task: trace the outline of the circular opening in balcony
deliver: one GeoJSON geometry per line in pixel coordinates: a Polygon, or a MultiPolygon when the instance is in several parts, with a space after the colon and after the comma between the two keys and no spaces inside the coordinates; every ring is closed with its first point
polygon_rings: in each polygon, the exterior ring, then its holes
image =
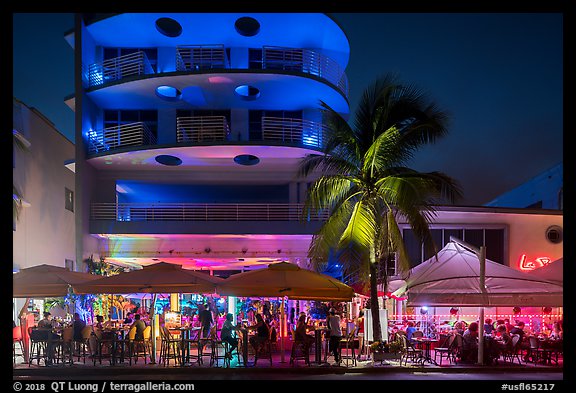
{"type": "Polygon", "coordinates": [[[155,157],[155,160],[159,163],[168,166],[178,166],[182,164],[182,160],[179,158],[175,156],[169,155],[159,155],[155,157]]]}
{"type": "Polygon", "coordinates": [[[156,20],[155,26],[157,30],[162,34],[168,37],[177,37],[181,35],[182,31],[182,26],[175,20],[171,18],[160,18],[156,20]]]}
{"type": "Polygon", "coordinates": [[[238,33],[243,36],[250,37],[255,35],[259,33],[260,29],[260,23],[255,19],[251,17],[242,17],[237,19],[235,23],[235,28],[238,33]]]}
{"type": "Polygon", "coordinates": [[[246,166],[250,166],[258,164],[260,160],[257,156],[246,154],[242,154],[244,155],[239,155],[235,157],[234,156],[234,160],[237,164],[246,166]]]}
{"type": "Polygon", "coordinates": [[[235,91],[236,95],[241,98],[241,99],[250,101],[251,100],[255,100],[260,97],[260,91],[258,88],[248,85],[241,85],[237,87],[236,86],[235,91]]]}
{"type": "Polygon", "coordinates": [[[181,91],[174,87],[166,85],[161,85],[156,88],[156,95],[160,98],[167,101],[177,101],[181,99],[181,95],[182,95],[181,91]]]}

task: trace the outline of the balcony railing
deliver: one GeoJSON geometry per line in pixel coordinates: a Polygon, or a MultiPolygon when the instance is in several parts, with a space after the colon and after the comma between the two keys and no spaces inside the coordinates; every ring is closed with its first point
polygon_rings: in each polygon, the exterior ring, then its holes
{"type": "Polygon", "coordinates": [[[101,85],[110,82],[119,80],[128,77],[155,73],[146,55],[143,51],[133,53],[108,60],[99,63],[93,64],[89,66],[89,72],[88,79],[90,87],[101,85]]]}
{"type": "MultiPolygon", "coordinates": [[[[124,222],[137,221],[266,221],[297,221],[302,220],[303,204],[212,204],[190,203],[91,203],[91,220],[111,220],[124,222]]],[[[313,214],[309,216],[308,221],[325,221],[328,217],[328,213],[324,211],[319,214],[313,214]]]]}
{"type": "Polygon", "coordinates": [[[186,142],[224,141],[227,140],[230,130],[228,122],[225,116],[195,116],[191,117],[181,117],[177,118],[177,143],[186,142]]]}
{"type": "Polygon", "coordinates": [[[306,120],[290,118],[262,117],[262,137],[264,141],[280,141],[288,143],[295,143],[307,147],[322,148],[325,140],[326,128],[322,123],[306,120]]]}
{"type": "Polygon", "coordinates": [[[330,58],[314,51],[304,49],[264,46],[262,52],[262,68],[271,70],[276,69],[301,72],[317,76],[326,80],[333,84],[347,97],[349,93],[348,82],[347,77],[343,70],[337,62],[330,58]]]}
{"type": "Polygon", "coordinates": [[[186,46],[178,46],[176,49],[176,71],[196,71],[210,69],[225,69],[229,68],[229,63],[225,47],[222,45],[190,45],[186,46]]]}
{"type": "Polygon", "coordinates": [[[107,128],[95,131],[88,132],[88,154],[94,154],[126,147],[131,146],[139,146],[152,145],[156,144],[156,138],[144,121],[129,124],[107,128]]]}

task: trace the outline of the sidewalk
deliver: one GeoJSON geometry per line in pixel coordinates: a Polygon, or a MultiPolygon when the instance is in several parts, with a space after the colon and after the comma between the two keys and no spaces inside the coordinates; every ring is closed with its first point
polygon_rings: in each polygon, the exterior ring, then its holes
{"type": "Polygon", "coordinates": [[[129,365],[128,362],[111,365],[108,360],[103,360],[101,365],[97,362],[96,367],[88,358],[86,365],[81,361],[72,365],[57,365],[46,367],[41,364],[29,366],[21,363],[13,364],[13,379],[24,379],[32,377],[51,379],[102,379],[121,376],[128,378],[161,379],[187,379],[210,375],[219,379],[228,376],[248,375],[252,374],[261,375],[282,373],[292,378],[296,375],[324,375],[366,373],[411,373],[418,372],[435,373],[503,373],[511,371],[518,373],[536,373],[540,372],[555,373],[563,373],[563,364],[562,359],[559,365],[548,365],[528,363],[514,364],[500,361],[498,365],[486,366],[459,363],[451,364],[446,360],[439,366],[427,363],[423,365],[410,363],[400,365],[398,361],[388,361],[383,363],[366,360],[359,361],[353,366],[350,361],[347,367],[345,361],[339,366],[335,366],[330,363],[324,364],[314,364],[314,354],[310,358],[311,362],[310,366],[306,365],[303,360],[298,360],[294,365],[290,365],[290,352],[286,351],[283,363],[278,352],[273,354],[272,365],[265,359],[259,361],[255,367],[251,357],[248,363],[248,368],[238,364],[235,357],[232,362],[230,368],[223,368],[221,360],[218,367],[208,365],[210,359],[206,358],[203,365],[175,366],[173,362],[166,366],[159,364],[144,364],[143,359],[138,360],[138,364],[129,365]]]}

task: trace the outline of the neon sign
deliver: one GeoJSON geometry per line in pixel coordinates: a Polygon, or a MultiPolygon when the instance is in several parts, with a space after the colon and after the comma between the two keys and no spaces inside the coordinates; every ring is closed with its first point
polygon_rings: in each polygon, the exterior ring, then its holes
{"type": "Polygon", "coordinates": [[[521,270],[528,271],[534,270],[534,269],[548,265],[552,260],[548,257],[540,257],[536,258],[532,261],[527,259],[526,255],[522,254],[520,258],[519,265],[521,270]]]}

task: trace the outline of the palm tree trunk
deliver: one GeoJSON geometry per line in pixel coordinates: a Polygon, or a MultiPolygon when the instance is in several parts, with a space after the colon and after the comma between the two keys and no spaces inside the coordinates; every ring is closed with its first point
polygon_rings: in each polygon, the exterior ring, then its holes
{"type": "Polygon", "coordinates": [[[381,331],[381,326],[379,312],[379,306],[377,290],[377,269],[374,246],[371,246],[370,253],[370,260],[369,264],[370,274],[370,291],[372,323],[373,341],[380,341],[382,336],[381,331]]]}

